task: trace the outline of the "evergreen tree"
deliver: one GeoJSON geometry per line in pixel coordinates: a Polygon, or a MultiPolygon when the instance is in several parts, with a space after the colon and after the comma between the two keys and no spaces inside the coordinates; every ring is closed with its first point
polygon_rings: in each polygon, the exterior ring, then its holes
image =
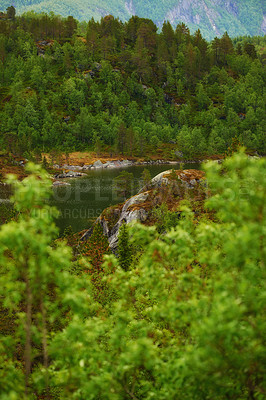
{"type": "Polygon", "coordinates": [[[132,247],[129,243],[129,237],[128,228],[126,223],[123,223],[120,228],[119,230],[118,241],[118,250],[117,248],[119,264],[122,269],[126,271],[128,271],[132,262],[133,255],[132,252],[132,247]]]}
{"type": "Polygon", "coordinates": [[[141,178],[145,187],[148,189],[151,182],[151,174],[149,170],[145,168],[142,173],[141,176],[141,178]]]}
{"type": "Polygon", "coordinates": [[[107,237],[103,233],[103,228],[99,222],[94,225],[92,234],[82,247],[82,253],[89,258],[93,268],[92,272],[93,274],[102,271],[103,256],[108,253],[109,249],[109,245],[107,237]]]}
{"type": "Polygon", "coordinates": [[[114,180],[114,183],[115,187],[117,190],[118,194],[126,199],[132,193],[134,185],[134,177],[133,173],[130,173],[126,171],[122,171],[114,180]]]}
{"type": "Polygon", "coordinates": [[[15,19],[16,11],[15,7],[13,5],[9,7],[8,7],[6,11],[7,12],[7,16],[8,18],[13,20],[15,19]]]}

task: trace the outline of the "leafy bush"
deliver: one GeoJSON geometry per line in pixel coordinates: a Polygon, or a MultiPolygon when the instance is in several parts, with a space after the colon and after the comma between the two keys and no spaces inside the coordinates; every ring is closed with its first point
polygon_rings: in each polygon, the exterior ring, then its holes
{"type": "MultiPolygon", "coordinates": [[[[265,396],[266,357],[265,344],[266,325],[264,312],[265,294],[266,224],[265,201],[266,190],[265,173],[266,159],[251,160],[242,153],[236,153],[221,165],[211,163],[206,165],[207,177],[213,193],[205,206],[216,211],[218,222],[207,221],[195,223],[192,212],[184,206],[183,217],[177,225],[160,238],[154,226],[132,225],[130,232],[134,245],[142,248],[143,252],[137,264],[126,270],[119,266],[119,260],[113,255],[105,256],[103,282],[108,283],[112,295],[101,306],[90,294],[91,288],[87,274],[79,291],[76,279],[65,274],[64,269],[69,262],[69,253],[66,248],[50,249],[48,244],[54,228],[49,217],[36,218],[28,204],[40,204],[40,194],[45,192],[39,180],[31,180],[31,190],[22,185],[17,198],[19,209],[25,208],[26,213],[19,221],[6,224],[0,231],[0,255],[4,270],[1,296],[3,305],[16,313],[16,335],[3,338],[4,348],[14,340],[24,345],[29,339],[26,327],[29,320],[23,310],[18,310],[20,301],[30,301],[20,272],[25,272],[35,299],[45,300],[48,320],[53,323],[62,309],[49,301],[50,283],[55,285],[65,311],[71,303],[72,309],[64,328],[54,330],[48,349],[50,360],[48,371],[50,388],[59,388],[61,399],[104,399],[115,400],[131,398],[169,400],[181,399],[194,400],[217,399],[262,400],[265,396]]],[[[16,366],[10,348],[1,360],[6,372],[2,379],[5,384],[4,398],[36,398],[27,391],[24,397],[23,369],[16,366]],[[11,387],[10,378],[16,385],[11,387]]],[[[41,387],[43,368],[35,365],[34,374],[26,380],[29,390],[37,381],[41,387]]],[[[43,337],[43,320],[40,312],[40,324],[34,319],[33,339],[43,337]]]]}

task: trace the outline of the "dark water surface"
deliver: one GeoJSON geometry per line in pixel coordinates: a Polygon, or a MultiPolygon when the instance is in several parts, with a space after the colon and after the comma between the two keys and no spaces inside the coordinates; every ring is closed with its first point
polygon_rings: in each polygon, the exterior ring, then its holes
{"type": "MultiPolygon", "coordinates": [[[[132,166],[125,169],[102,169],[89,171],[86,177],[69,180],[70,186],[54,187],[53,194],[52,205],[56,206],[61,215],[57,222],[61,232],[67,227],[71,225],[74,231],[77,232],[90,227],[92,223],[100,214],[106,208],[124,201],[124,198],[119,197],[115,189],[114,180],[123,170],[134,174],[134,183],[132,186],[131,195],[136,194],[142,187],[143,183],[140,177],[145,168],[149,170],[152,178],[161,172],[174,168],[178,170],[179,164],[173,164],[169,165],[165,164],[163,165],[150,165],[132,166]]],[[[185,164],[183,169],[200,169],[200,164],[185,164]]]]}
{"type": "MultiPolygon", "coordinates": [[[[61,233],[68,227],[72,226],[74,233],[90,227],[92,223],[101,213],[107,207],[118,203],[125,200],[118,196],[114,183],[114,178],[118,176],[123,170],[133,173],[134,177],[134,183],[132,186],[131,195],[136,194],[143,184],[140,178],[142,173],[145,168],[149,170],[152,178],[161,172],[174,168],[179,169],[179,164],[177,164],[145,165],[128,167],[124,169],[119,168],[113,169],[101,169],[88,171],[87,177],[67,179],[63,180],[71,184],[67,186],[57,186],[53,187],[53,193],[50,204],[57,207],[60,213],[60,217],[56,221],[61,233]]],[[[8,205],[8,199],[10,195],[10,191],[7,187],[0,185],[0,205],[8,205]]],[[[200,169],[200,164],[184,164],[183,169],[200,169]]]]}

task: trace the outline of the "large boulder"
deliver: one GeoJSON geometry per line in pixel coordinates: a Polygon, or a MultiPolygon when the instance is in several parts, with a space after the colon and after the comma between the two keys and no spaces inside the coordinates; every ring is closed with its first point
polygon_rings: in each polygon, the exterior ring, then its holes
{"type": "Polygon", "coordinates": [[[116,251],[118,244],[118,238],[119,230],[122,224],[125,223],[127,224],[134,221],[139,221],[143,223],[147,220],[148,213],[144,208],[141,208],[137,209],[133,209],[133,210],[122,213],[117,223],[113,228],[108,239],[110,248],[114,252],[116,251]]]}
{"type": "Polygon", "coordinates": [[[122,214],[126,212],[130,206],[139,205],[140,203],[144,203],[147,199],[149,195],[149,192],[147,191],[142,193],[141,193],[134,196],[127,200],[124,205],[122,209],[122,214]]]}
{"type": "MultiPolygon", "coordinates": [[[[151,181],[150,186],[153,188],[160,188],[164,185],[170,185],[168,184],[176,179],[176,183],[179,179],[181,184],[182,184],[188,188],[193,188],[200,182],[201,182],[204,176],[204,172],[200,170],[195,170],[193,169],[189,170],[168,170],[161,173],[155,176],[151,181]]],[[[139,192],[141,192],[146,189],[144,188],[139,192]]]]}
{"type": "Polygon", "coordinates": [[[166,170],[168,171],[164,171],[155,176],[151,181],[151,185],[154,189],[154,187],[158,188],[165,184],[168,184],[169,182],[167,175],[168,175],[173,171],[171,170],[166,170]]]}
{"type": "MultiPolygon", "coordinates": [[[[200,183],[204,175],[204,171],[194,170],[168,170],[159,174],[152,179],[149,185],[149,191],[146,186],[139,193],[125,201],[123,205],[106,209],[96,221],[102,225],[103,233],[107,236],[111,250],[116,253],[118,242],[118,235],[120,227],[124,223],[128,224],[133,221],[138,221],[144,223],[148,218],[153,205],[157,204],[161,204],[158,195],[158,190],[163,190],[163,187],[168,186],[170,190],[172,190],[174,196],[177,196],[176,201],[182,200],[182,193],[188,190],[193,189],[200,183]],[[176,187],[184,188],[182,190],[178,191],[176,187]]],[[[82,236],[82,240],[86,240],[93,233],[93,227],[82,236]]]]}
{"type": "MultiPolygon", "coordinates": [[[[96,221],[96,223],[100,223],[103,229],[103,233],[107,236],[111,250],[115,252],[118,242],[118,234],[120,227],[123,223],[129,223],[135,221],[145,222],[149,213],[143,208],[141,206],[147,199],[149,195],[149,191],[136,195],[127,200],[123,206],[117,217],[117,221],[112,228],[109,225],[108,220],[104,214],[104,212],[96,221]]],[[[86,240],[92,235],[93,229],[91,228],[82,236],[82,240],[86,240]]]]}

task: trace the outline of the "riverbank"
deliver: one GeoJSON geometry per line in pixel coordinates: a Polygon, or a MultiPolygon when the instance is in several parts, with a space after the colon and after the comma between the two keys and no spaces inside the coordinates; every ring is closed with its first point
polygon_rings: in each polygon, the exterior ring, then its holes
{"type": "MultiPolygon", "coordinates": [[[[43,165],[51,175],[52,182],[59,179],[58,185],[62,178],[75,178],[85,176],[89,170],[108,168],[108,169],[123,168],[140,165],[158,165],[163,164],[167,165],[181,163],[199,164],[209,160],[214,160],[221,163],[225,156],[217,154],[211,155],[206,155],[193,160],[184,158],[181,152],[174,152],[171,144],[164,144],[162,148],[158,149],[157,153],[150,153],[143,157],[129,157],[119,154],[113,155],[109,150],[99,154],[92,151],[82,152],[60,153],[56,152],[42,153],[39,158],[31,161],[38,163],[42,162],[43,165]]],[[[27,174],[24,167],[28,160],[11,154],[0,153],[0,183],[3,182],[7,174],[13,174],[17,176],[19,180],[23,179],[27,174]]]]}
{"type": "MultiPolygon", "coordinates": [[[[54,164],[52,168],[60,171],[52,177],[56,180],[53,182],[53,186],[64,185],[64,179],[75,178],[86,176],[86,172],[87,173],[92,170],[111,169],[124,169],[129,167],[140,166],[145,166],[168,165],[195,164],[200,164],[208,159],[194,160],[176,160],[154,159],[147,160],[137,159],[117,159],[107,160],[102,158],[97,160],[90,164],[77,165],[63,164],[64,165],[54,164]]],[[[222,157],[217,156],[212,158],[218,162],[222,162],[222,157]]]]}
{"type": "Polygon", "coordinates": [[[109,151],[98,153],[92,151],[82,152],[72,152],[68,154],[63,153],[59,154],[47,153],[42,153],[42,158],[46,158],[47,162],[51,165],[60,166],[75,166],[79,167],[88,166],[92,166],[95,162],[99,161],[103,164],[110,162],[118,161],[122,162],[125,161],[129,161],[133,163],[140,163],[139,165],[156,162],[176,162],[174,163],[183,162],[196,163],[204,161],[206,158],[216,160],[224,158],[224,155],[215,154],[210,156],[206,155],[193,160],[185,159],[181,152],[175,152],[173,147],[164,145],[163,148],[154,153],[148,153],[144,156],[131,156],[119,154],[114,154],[109,151]]]}

